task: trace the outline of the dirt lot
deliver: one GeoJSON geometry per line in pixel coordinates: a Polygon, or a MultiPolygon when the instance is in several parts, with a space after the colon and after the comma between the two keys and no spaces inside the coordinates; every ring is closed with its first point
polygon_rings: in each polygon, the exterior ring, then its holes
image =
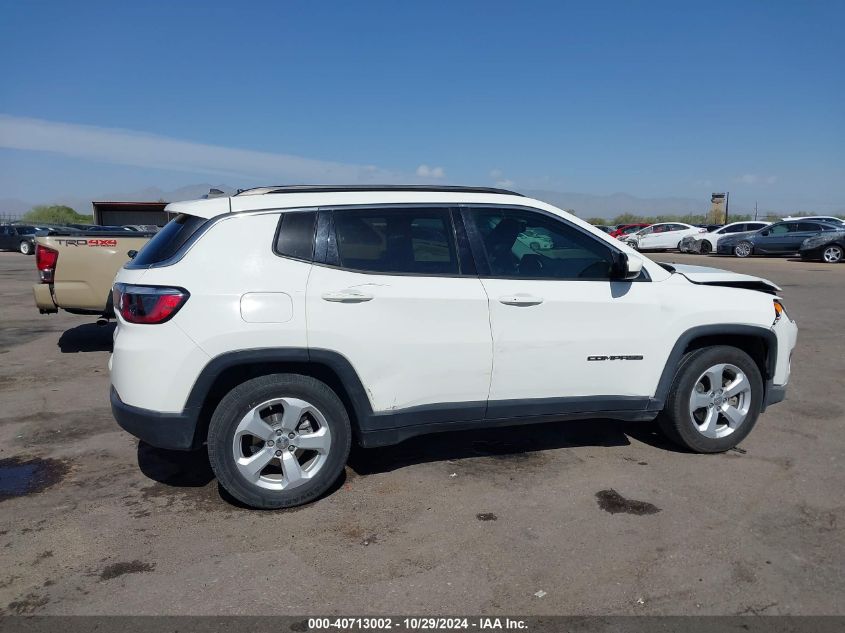
{"type": "Polygon", "coordinates": [[[404,614],[845,614],[845,471],[845,370],[845,267],[780,260],[740,260],[664,254],[663,260],[708,264],[764,276],[783,286],[787,308],[801,328],[788,401],[769,410],[740,449],[716,456],[685,455],[666,445],[647,424],[626,424],[601,420],[419,438],[394,448],[356,452],[342,482],[324,499],[296,511],[260,512],[238,508],[221,495],[204,455],[165,452],[142,445],[118,428],[109,414],[107,365],[112,329],[94,326],[94,318],[36,314],[29,289],[36,276],[33,258],[0,252],[0,478],[4,489],[17,482],[26,495],[0,498],[0,613],[15,614],[404,614]]]}

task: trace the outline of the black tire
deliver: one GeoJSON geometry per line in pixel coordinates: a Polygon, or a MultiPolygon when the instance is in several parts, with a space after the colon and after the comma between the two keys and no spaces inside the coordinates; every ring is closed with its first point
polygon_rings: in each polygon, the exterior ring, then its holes
{"type": "Polygon", "coordinates": [[[235,387],[221,400],[212,417],[207,438],[209,460],[216,477],[224,489],[240,502],[252,507],[264,509],[284,508],[305,504],[318,498],[337,480],[344,468],[350,449],[352,436],[349,417],[343,404],[335,392],[324,383],[311,377],[297,374],[272,374],[251,379],[235,387]],[[269,490],[249,481],[238,470],[232,448],[237,426],[246,413],[263,402],[281,397],[298,398],[313,404],[324,416],[331,434],[331,445],[324,464],[312,478],[300,486],[287,490],[269,490]]]}
{"type": "Polygon", "coordinates": [[[20,242],[19,246],[19,250],[21,254],[28,255],[34,254],[34,250],[30,242],[24,240],[20,242]]]}
{"type": "Polygon", "coordinates": [[[708,240],[702,240],[700,245],[699,252],[703,255],[707,255],[711,253],[712,247],[708,240]]]}
{"type": "Polygon", "coordinates": [[[753,253],[753,246],[750,242],[742,241],[735,246],[733,250],[735,256],[741,258],[745,258],[750,257],[753,253]]]}
{"type": "Polygon", "coordinates": [[[682,359],[670,389],[665,407],[657,419],[660,429],[669,440],[682,447],[697,453],[718,453],[726,451],[739,444],[753,429],[762,407],[764,387],[760,371],[757,365],[750,356],[740,349],[729,346],[712,346],[690,352],[682,359]],[[729,435],[719,438],[710,438],[702,434],[692,419],[690,411],[690,397],[698,379],[708,368],[721,363],[728,363],[734,365],[743,371],[748,378],[751,387],[750,406],[745,420],[729,435]]]}

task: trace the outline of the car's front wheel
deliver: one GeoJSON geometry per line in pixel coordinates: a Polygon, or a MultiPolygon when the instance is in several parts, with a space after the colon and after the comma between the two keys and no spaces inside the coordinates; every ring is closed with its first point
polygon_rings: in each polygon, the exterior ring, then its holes
{"type": "Polygon", "coordinates": [[[843,261],[843,248],[837,245],[830,245],[825,248],[822,254],[822,260],[827,263],[838,263],[843,261]]]}
{"type": "Polygon", "coordinates": [[[27,241],[21,241],[19,245],[19,250],[22,254],[27,255],[31,254],[33,252],[32,245],[27,241]]]}
{"type": "Polygon", "coordinates": [[[351,445],[351,427],[346,409],[335,392],[324,383],[308,376],[293,374],[274,374],[251,379],[234,388],[221,400],[212,417],[208,434],[208,452],[211,466],[224,489],[241,502],[256,508],[281,508],[299,505],[312,501],[325,492],[339,477],[345,465],[351,445]]]}
{"type": "Polygon", "coordinates": [[[750,356],[738,348],[727,346],[714,346],[692,351],[684,357],[676,374],[664,409],[658,417],[658,422],[665,435],[676,444],[698,453],[714,453],[726,451],[740,443],[752,429],[762,408],[763,396],[763,382],[759,368],[750,356]]]}
{"type": "Polygon", "coordinates": [[[708,240],[702,240],[700,244],[700,248],[699,252],[704,255],[710,254],[712,250],[712,246],[708,240]]]}
{"type": "Polygon", "coordinates": [[[751,243],[746,241],[744,241],[737,244],[734,248],[734,254],[736,257],[745,258],[751,256],[753,253],[753,247],[751,243]]]}

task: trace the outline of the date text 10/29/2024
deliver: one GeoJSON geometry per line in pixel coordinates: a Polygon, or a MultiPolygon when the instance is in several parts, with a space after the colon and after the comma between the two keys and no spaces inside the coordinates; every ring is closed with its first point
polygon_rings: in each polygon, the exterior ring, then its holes
{"type": "Polygon", "coordinates": [[[340,617],[336,618],[309,618],[307,622],[308,630],[360,630],[381,631],[394,630],[398,631],[429,630],[528,630],[528,625],[526,621],[518,618],[496,617],[480,617],[476,618],[458,617],[403,617],[399,618],[383,617],[355,617],[347,618],[340,617]]]}

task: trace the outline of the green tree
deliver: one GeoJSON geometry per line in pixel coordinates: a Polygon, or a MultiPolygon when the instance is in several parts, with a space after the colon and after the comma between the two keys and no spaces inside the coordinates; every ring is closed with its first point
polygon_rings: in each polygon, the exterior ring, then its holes
{"type": "Polygon", "coordinates": [[[597,217],[586,218],[586,222],[593,225],[605,225],[607,221],[606,219],[598,217],[597,217]]]}
{"type": "Polygon", "coordinates": [[[92,216],[80,214],[70,207],[62,205],[36,205],[22,217],[22,220],[35,223],[56,224],[88,224],[92,223],[92,216]]]}

